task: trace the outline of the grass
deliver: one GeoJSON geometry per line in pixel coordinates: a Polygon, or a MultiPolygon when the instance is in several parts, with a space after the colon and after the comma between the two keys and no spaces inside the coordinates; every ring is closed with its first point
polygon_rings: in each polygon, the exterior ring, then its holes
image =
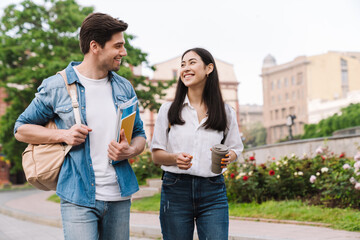
{"type": "Polygon", "coordinates": [[[46,200],[58,203],[60,203],[60,198],[55,194],[52,195],[46,200]]]}
{"type": "MultiPolygon", "coordinates": [[[[331,228],[350,231],[356,231],[360,232],[360,210],[352,209],[327,208],[320,206],[310,206],[303,202],[292,200],[290,201],[282,201],[278,202],[274,201],[268,201],[261,204],[253,203],[229,203],[229,212],[231,217],[246,218],[252,218],[253,220],[270,219],[273,221],[278,220],[288,220],[297,221],[309,224],[317,225],[316,223],[328,224],[326,225],[331,228]]],[[[150,212],[158,212],[160,204],[160,194],[157,194],[151,197],[148,197],[132,201],[131,211],[150,212]]],[[[47,200],[58,202],[60,202],[60,200],[55,194],[47,200]]]]}
{"type": "MultiPolygon", "coordinates": [[[[268,201],[261,204],[253,203],[229,203],[229,212],[231,217],[252,218],[255,220],[259,219],[288,220],[306,222],[311,225],[309,222],[313,222],[315,226],[317,223],[328,224],[329,227],[336,229],[351,231],[360,231],[360,211],[352,209],[326,208],[319,206],[310,206],[300,201],[290,200],[292,201],[283,201],[279,202],[273,201],[268,201]]],[[[158,212],[160,204],[160,194],[156,194],[156,195],[138,200],[132,201],[132,211],[153,212],[158,212]]]]}
{"type": "Polygon", "coordinates": [[[28,189],[33,189],[35,188],[31,185],[26,183],[26,184],[17,185],[9,184],[4,184],[0,185],[0,192],[7,191],[25,190],[28,189]]]}
{"type": "Polygon", "coordinates": [[[310,206],[303,202],[295,200],[291,200],[287,201],[282,201],[278,202],[274,201],[268,201],[261,204],[253,203],[243,203],[241,204],[229,203],[229,211],[231,216],[241,217],[260,218],[283,220],[293,220],[303,222],[311,222],[327,224],[332,228],[350,231],[360,231],[360,211],[353,209],[327,208],[320,206],[310,206]]]}
{"type": "Polygon", "coordinates": [[[141,198],[143,199],[134,200],[131,205],[131,209],[132,211],[151,212],[159,212],[160,204],[160,193],[158,193],[151,197],[141,198]]]}

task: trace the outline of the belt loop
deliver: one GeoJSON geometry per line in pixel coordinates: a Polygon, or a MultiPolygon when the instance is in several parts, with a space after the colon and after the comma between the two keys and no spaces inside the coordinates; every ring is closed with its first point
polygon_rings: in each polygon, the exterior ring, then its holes
{"type": "Polygon", "coordinates": [[[163,180],[165,172],[163,169],[162,173],[161,180],[163,180]]]}

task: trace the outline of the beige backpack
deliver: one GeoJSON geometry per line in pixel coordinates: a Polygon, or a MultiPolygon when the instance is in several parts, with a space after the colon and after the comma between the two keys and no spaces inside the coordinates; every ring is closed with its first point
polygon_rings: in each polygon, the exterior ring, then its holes
{"type": "MultiPolygon", "coordinates": [[[[22,155],[22,164],[25,175],[28,182],[35,187],[41,190],[49,191],[50,190],[56,190],[59,173],[66,155],[70,150],[72,146],[61,143],[54,144],[28,144],[22,155]]],[[[79,106],[77,99],[76,84],[74,83],[70,85],[67,84],[67,79],[65,70],[58,72],[63,78],[68,92],[71,98],[76,124],[81,124],[79,106]]],[[[45,127],[52,129],[58,129],[54,121],[50,120],[45,127]]]]}

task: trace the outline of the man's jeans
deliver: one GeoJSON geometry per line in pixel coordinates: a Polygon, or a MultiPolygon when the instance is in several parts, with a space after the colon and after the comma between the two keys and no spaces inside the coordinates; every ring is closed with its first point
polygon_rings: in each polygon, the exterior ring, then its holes
{"type": "Polygon", "coordinates": [[[225,185],[223,175],[207,178],[199,177],[183,174],[177,174],[165,172],[163,179],[160,209],[160,217],[162,232],[164,240],[192,240],[194,232],[194,221],[195,219],[198,235],[200,240],[228,240],[228,228],[229,224],[228,205],[225,185]]]}
{"type": "Polygon", "coordinates": [[[96,200],[96,204],[95,208],[92,208],[75,205],[64,200],[61,200],[61,207],[62,221],[64,232],[64,236],[65,240],[82,240],[80,239],[89,240],[129,240],[129,224],[131,200],[108,202],[100,201],[96,200]]]}

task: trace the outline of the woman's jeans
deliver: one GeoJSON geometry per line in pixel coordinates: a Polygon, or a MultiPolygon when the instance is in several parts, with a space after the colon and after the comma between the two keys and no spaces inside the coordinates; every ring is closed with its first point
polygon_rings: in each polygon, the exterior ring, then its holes
{"type": "Polygon", "coordinates": [[[228,240],[228,228],[229,224],[228,205],[225,185],[223,175],[207,178],[200,177],[183,174],[177,174],[165,172],[163,177],[163,181],[161,194],[160,217],[161,227],[164,240],[192,240],[194,233],[194,221],[195,221],[199,239],[202,240],[228,240]]]}
{"type": "Polygon", "coordinates": [[[61,207],[62,221],[64,232],[64,236],[65,240],[109,240],[129,240],[129,224],[131,200],[108,202],[96,200],[96,204],[94,208],[75,205],[64,200],[61,200],[61,207]]]}

